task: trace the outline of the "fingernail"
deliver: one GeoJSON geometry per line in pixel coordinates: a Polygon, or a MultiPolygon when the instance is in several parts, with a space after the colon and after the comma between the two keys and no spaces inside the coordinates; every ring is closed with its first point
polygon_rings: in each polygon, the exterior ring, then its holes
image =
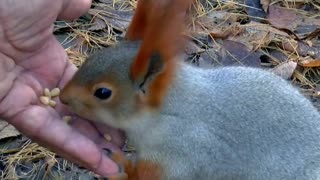
{"type": "Polygon", "coordinates": [[[103,148],[103,150],[106,154],[107,156],[111,156],[112,152],[111,150],[107,148],[103,148]]]}

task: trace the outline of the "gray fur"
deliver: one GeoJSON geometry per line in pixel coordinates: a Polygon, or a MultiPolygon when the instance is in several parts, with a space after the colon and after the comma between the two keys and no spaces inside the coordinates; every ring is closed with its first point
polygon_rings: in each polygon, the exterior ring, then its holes
{"type": "MultiPolygon", "coordinates": [[[[144,115],[135,116],[131,113],[122,112],[124,118],[128,118],[127,124],[118,124],[126,131],[130,141],[137,148],[139,158],[153,159],[161,163],[167,173],[167,179],[172,180],[178,179],[185,180],[201,179],[226,180],[311,180],[320,179],[320,117],[319,113],[312,104],[287,82],[278,76],[263,70],[245,67],[228,67],[213,69],[202,69],[182,63],[174,83],[170,90],[160,114],[144,115]]],[[[131,49],[124,43],[122,48],[101,52],[95,63],[91,62],[92,68],[100,67],[99,73],[116,73],[120,82],[129,82],[127,74],[129,65],[128,61],[132,61],[137,51],[137,47],[131,49]]],[[[84,69],[92,73],[89,69],[90,65],[84,65],[77,77],[91,75],[84,73],[84,69]]],[[[110,119],[104,118],[107,125],[110,119]]],[[[90,78],[97,78],[96,74],[90,78]]]]}

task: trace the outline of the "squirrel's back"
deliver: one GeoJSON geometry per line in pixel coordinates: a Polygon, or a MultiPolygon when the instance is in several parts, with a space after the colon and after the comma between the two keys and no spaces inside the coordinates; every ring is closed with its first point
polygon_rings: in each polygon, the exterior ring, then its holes
{"type": "Polygon", "coordinates": [[[286,81],[274,74],[259,69],[244,67],[228,67],[213,69],[202,69],[188,65],[182,64],[175,81],[165,101],[160,117],[154,121],[150,121],[156,129],[141,126],[148,135],[144,138],[152,140],[149,147],[144,146],[141,150],[142,157],[145,152],[155,151],[159,153],[150,155],[158,159],[171,168],[166,171],[171,171],[180,178],[191,179],[264,179],[268,180],[279,179],[320,179],[320,115],[313,105],[286,81]]]}

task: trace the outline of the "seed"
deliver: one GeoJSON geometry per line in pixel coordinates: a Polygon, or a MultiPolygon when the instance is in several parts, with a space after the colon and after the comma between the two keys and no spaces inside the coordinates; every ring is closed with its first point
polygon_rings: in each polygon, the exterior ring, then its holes
{"type": "Polygon", "coordinates": [[[112,139],[111,135],[107,134],[104,134],[104,138],[108,141],[110,142],[112,139]]]}
{"type": "Polygon", "coordinates": [[[50,90],[47,88],[45,88],[44,91],[44,96],[49,97],[51,97],[50,90]]]}
{"type": "Polygon", "coordinates": [[[40,96],[40,102],[45,105],[48,105],[50,100],[50,98],[46,96],[40,96]]]}
{"type": "Polygon", "coordinates": [[[49,100],[49,104],[51,107],[55,107],[56,106],[56,102],[53,100],[49,100]]]}
{"type": "Polygon", "coordinates": [[[72,117],[70,116],[63,116],[62,120],[66,123],[68,124],[72,119],[72,117]]]}
{"type": "Polygon", "coordinates": [[[312,41],[308,40],[305,42],[309,45],[307,46],[313,47],[313,45],[312,41]]]}
{"type": "Polygon", "coordinates": [[[55,88],[53,89],[52,89],[50,93],[52,97],[54,97],[59,96],[60,92],[60,89],[59,88],[55,88]]]}

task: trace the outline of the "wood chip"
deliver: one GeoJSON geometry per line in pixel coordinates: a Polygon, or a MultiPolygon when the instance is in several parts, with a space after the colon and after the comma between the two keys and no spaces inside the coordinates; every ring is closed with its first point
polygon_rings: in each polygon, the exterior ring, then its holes
{"type": "Polygon", "coordinates": [[[40,98],[39,99],[41,103],[45,105],[49,105],[50,99],[49,97],[45,96],[40,96],[40,98]]]}
{"type": "Polygon", "coordinates": [[[104,134],[104,138],[109,142],[111,142],[112,138],[111,135],[108,134],[104,134]]]}
{"type": "Polygon", "coordinates": [[[308,59],[306,60],[300,61],[299,64],[300,65],[303,67],[309,68],[313,68],[320,67],[320,59],[308,59]]]}
{"type": "Polygon", "coordinates": [[[49,97],[51,97],[50,90],[47,88],[45,88],[44,91],[44,96],[49,97]]]}
{"type": "Polygon", "coordinates": [[[49,104],[51,107],[55,107],[56,106],[56,102],[53,100],[49,100],[49,104]]]}
{"type": "Polygon", "coordinates": [[[69,124],[69,123],[72,119],[72,117],[70,116],[63,116],[62,119],[65,123],[69,124]]]}
{"type": "Polygon", "coordinates": [[[59,88],[55,88],[53,89],[52,89],[50,93],[52,97],[54,97],[59,96],[60,92],[60,89],[59,88]]]}

